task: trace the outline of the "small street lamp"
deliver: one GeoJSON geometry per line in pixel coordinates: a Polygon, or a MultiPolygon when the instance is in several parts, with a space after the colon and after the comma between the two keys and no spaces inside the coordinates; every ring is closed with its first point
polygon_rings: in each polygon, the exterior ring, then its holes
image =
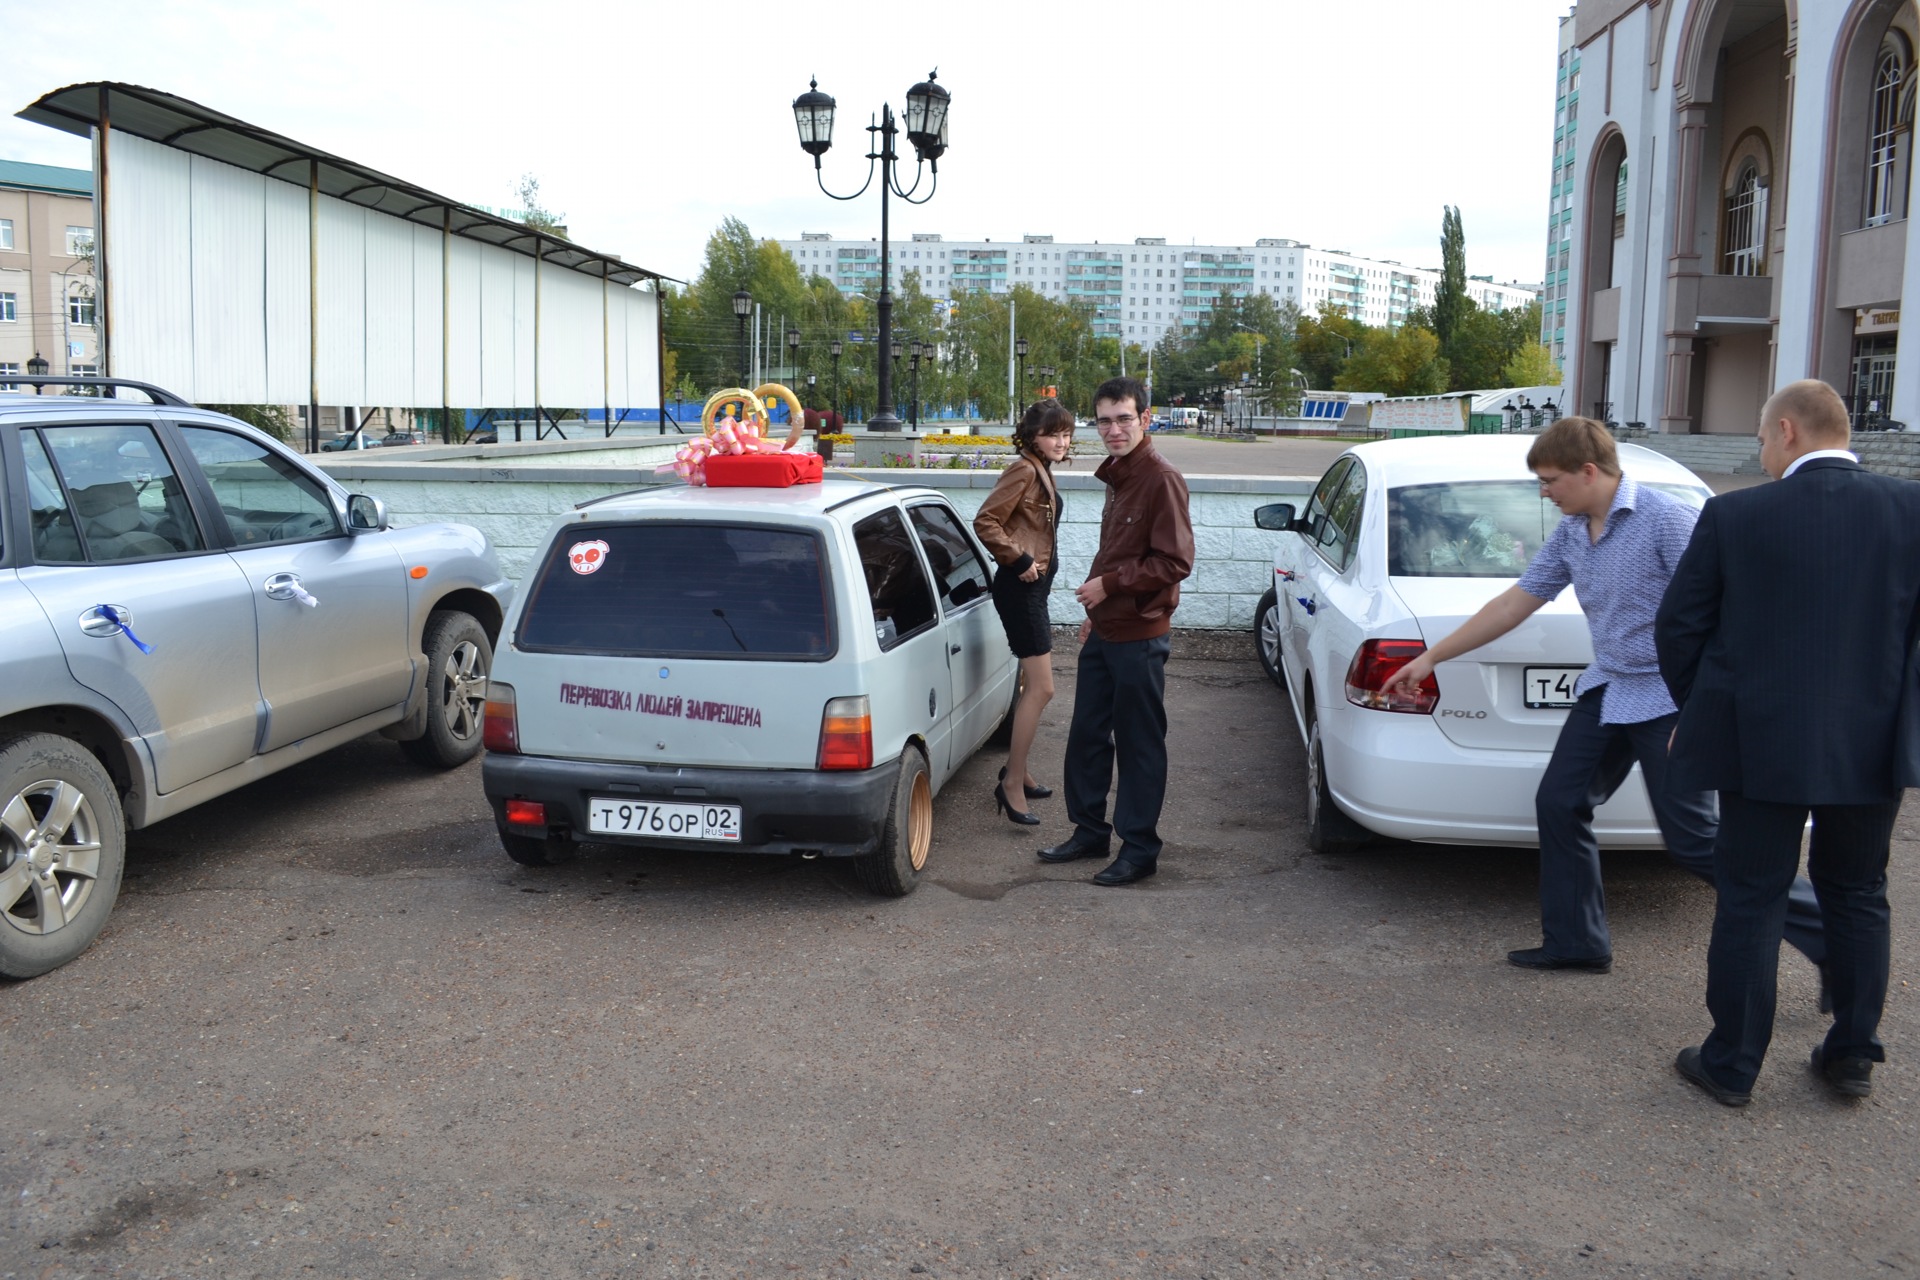
{"type": "Polygon", "coordinates": [[[829,349],[832,365],[832,383],[833,387],[832,406],[836,430],[840,424],[839,380],[838,365],[843,352],[843,342],[836,338],[830,344],[829,349]]]}
{"type": "Polygon", "coordinates": [[[743,386],[750,380],[747,351],[746,334],[746,323],[753,306],[752,294],[743,288],[734,293],[732,299],[733,309],[738,321],[738,347],[740,378],[743,386]]]}
{"type": "Polygon", "coordinates": [[[1019,368],[1019,375],[1017,383],[1023,394],[1027,386],[1025,378],[1025,364],[1030,348],[1029,341],[1023,337],[1018,337],[1015,343],[1015,351],[1019,368]]]}
{"type": "MultiPolygon", "coordinates": [[[[917,378],[919,365],[923,355],[923,344],[916,338],[909,342],[910,395],[909,426],[917,431],[919,404],[917,378]]],[[[930,346],[924,349],[930,354],[930,346]]]]}
{"type": "Polygon", "coordinates": [[[935,83],[938,73],[933,73],[907,91],[904,130],[917,156],[915,183],[908,189],[900,185],[895,137],[902,131],[890,104],[882,104],[878,122],[867,125],[870,141],[868,178],[858,192],[842,197],[825,188],[820,159],[831,146],[836,102],[811,80],[809,90],[794,100],[792,106],[800,147],[814,159],[817,184],[824,193],[835,200],[855,200],[869,188],[877,170],[881,179],[880,291],[877,304],[881,358],[878,365],[878,404],[868,430],[898,432],[902,425],[893,411],[891,370],[884,353],[896,349],[892,341],[892,308],[889,211],[889,193],[911,204],[925,204],[937,190],[938,161],[948,148],[949,91],[935,83]],[[918,166],[925,166],[933,178],[927,196],[914,199],[921,181],[918,166]]]}
{"type": "Polygon", "coordinates": [[[798,367],[798,353],[801,343],[801,333],[797,327],[789,327],[786,333],[786,341],[789,352],[789,377],[793,376],[798,367]]]}

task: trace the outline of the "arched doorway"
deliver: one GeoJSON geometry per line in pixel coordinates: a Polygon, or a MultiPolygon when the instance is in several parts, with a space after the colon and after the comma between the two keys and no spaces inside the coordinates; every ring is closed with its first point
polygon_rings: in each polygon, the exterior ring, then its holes
{"type": "Polygon", "coordinates": [[[1568,411],[1587,413],[1602,421],[1613,420],[1620,397],[1615,381],[1624,278],[1627,268],[1628,191],[1631,177],[1625,140],[1618,127],[1610,124],[1596,144],[1588,174],[1587,210],[1581,279],[1585,282],[1578,393],[1568,411]]]}

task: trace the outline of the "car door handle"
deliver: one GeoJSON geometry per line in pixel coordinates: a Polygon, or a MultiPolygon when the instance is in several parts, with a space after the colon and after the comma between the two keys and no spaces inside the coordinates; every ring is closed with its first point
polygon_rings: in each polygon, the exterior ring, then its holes
{"type": "Polygon", "coordinates": [[[961,653],[963,648],[960,644],[950,644],[949,651],[950,655],[957,655],[961,653]]]}
{"type": "Polygon", "coordinates": [[[284,572],[271,575],[263,583],[264,594],[270,599],[297,601],[309,607],[317,607],[320,602],[305,590],[298,575],[293,573],[284,572]]]}
{"type": "Polygon", "coordinates": [[[1309,616],[1313,616],[1316,612],[1317,606],[1314,600],[1309,597],[1298,597],[1297,601],[1303,608],[1309,616]]]}
{"type": "Polygon", "coordinates": [[[132,611],[123,605],[101,604],[92,607],[78,615],[78,623],[83,633],[96,638],[110,638],[116,635],[125,635],[143,654],[152,654],[153,647],[141,641],[131,629],[132,611]]]}

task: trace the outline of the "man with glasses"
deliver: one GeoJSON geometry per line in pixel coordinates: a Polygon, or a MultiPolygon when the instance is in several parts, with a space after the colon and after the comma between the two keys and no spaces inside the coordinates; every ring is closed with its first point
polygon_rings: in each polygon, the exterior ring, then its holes
{"type": "Polygon", "coordinates": [[[1081,627],[1074,707],[1063,769],[1066,809],[1076,828],[1067,841],[1039,852],[1046,863],[1109,857],[1111,836],[1119,834],[1121,845],[1115,860],[1092,878],[1103,887],[1130,884],[1154,875],[1162,844],[1156,829],[1168,781],[1164,673],[1170,646],[1171,617],[1179,602],[1179,585],[1192,571],[1195,549],[1184,477],[1147,441],[1148,392],[1139,379],[1117,378],[1102,383],[1095,394],[1096,427],[1109,455],[1094,473],[1107,487],[1099,547],[1086,580],[1075,592],[1089,616],[1081,627]],[[1113,820],[1107,821],[1108,791],[1114,790],[1113,820]]]}
{"type": "MultiPolygon", "coordinates": [[[[1441,664],[1504,636],[1572,584],[1587,619],[1594,659],[1579,678],[1570,710],[1536,794],[1543,945],[1508,952],[1510,963],[1527,969],[1610,972],[1612,955],[1593,810],[1613,796],[1638,760],[1654,815],[1671,858],[1711,884],[1718,815],[1713,792],[1678,786],[1667,751],[1678,711],[1661,676],[1654,643],[1654,616],[1691,537],[1698,513],[1692,506],[1622,474],[1614,441],[1603,424],[1576,416],[1553,423],[1532,445],[1525,461],[1563,517],[1515,584],[1395,674],[1386,687],[1414,690],[1441,664]]],[[[1826,1008],[1826,948],[1822,918],[1810,884],[1802,877],[1793,890],[1786,935],[1821,971],[1822,1008],[1826,1008]]]]}

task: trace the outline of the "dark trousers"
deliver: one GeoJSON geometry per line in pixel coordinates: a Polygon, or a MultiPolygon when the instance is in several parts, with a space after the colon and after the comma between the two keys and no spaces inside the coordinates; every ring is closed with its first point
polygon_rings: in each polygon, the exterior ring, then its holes
{"type": "Polygon", "coordinates": [[[1756,1078],[1772,1035],[1776,1004],[1777,962],[1790,889],[1799,865],[1801,837],[1810,812],[1814,823],[1806,862],[1826,923],[1828,977],[1835,1013],[1823,1050],[1829,1059],[1853,1057],[1884,1061],[1884,1050],[1876,1035],[1890,980],[1890,915],[1886,892],[1891,833],[1901,805],[1897,797],[1881,804],[1814,806],[1772,803],[1721,791],[1721,822],[1714,854],[1718,902],[1708,954],[1707,1004],[1715,1025],[1701,1048],[1702,1063],[1715,1081],[1730,1089],[1749,1090],[1756,1078]]]}
{"type": "Polygon", "coordinates": [[[1170,648],[1169,636],[1119,643],[1105,641],[1093,632],[1082,647],[1078,658],[1075,697],[1063,769],[1063,783],[1067,814],[1076,826],[1075,840],[1105,846],[1116,832],[1122,840],[1118,858],[1145,866],[1154,866],[1163,846],[1156,829],[1164,799],[1167,778],[1165,668],[1170,648]],[[1111,824],[1107,820],[1107,796],[1114,783],[1116,761],[1119,775],[1111,824]]]}
{"type": "MultiPolygon", "coordinates": [[[[1677,714],[1633,724],[1601,724],[1603,688],[1585,691],[1569,713],[1535,798],[1540,844],[1540,893],[1544,949],[1552,956],[1571,959],[1593,959],[1612,955],[1598,847],[1593,828],[1594,810],[1613,796],[1638,760],[1657,823],[1673,861],[1709,883],[1716,883],[1714,848],[1718,825],[1714,793],[1678,791],[1670,783],[1668,745],[1677,714]]],[[[1793,881],[1788,892],[1785,937],[1817,966],[1825,962],[1826,950],[1820,904],[1805,878],[1793,881]]]]}

